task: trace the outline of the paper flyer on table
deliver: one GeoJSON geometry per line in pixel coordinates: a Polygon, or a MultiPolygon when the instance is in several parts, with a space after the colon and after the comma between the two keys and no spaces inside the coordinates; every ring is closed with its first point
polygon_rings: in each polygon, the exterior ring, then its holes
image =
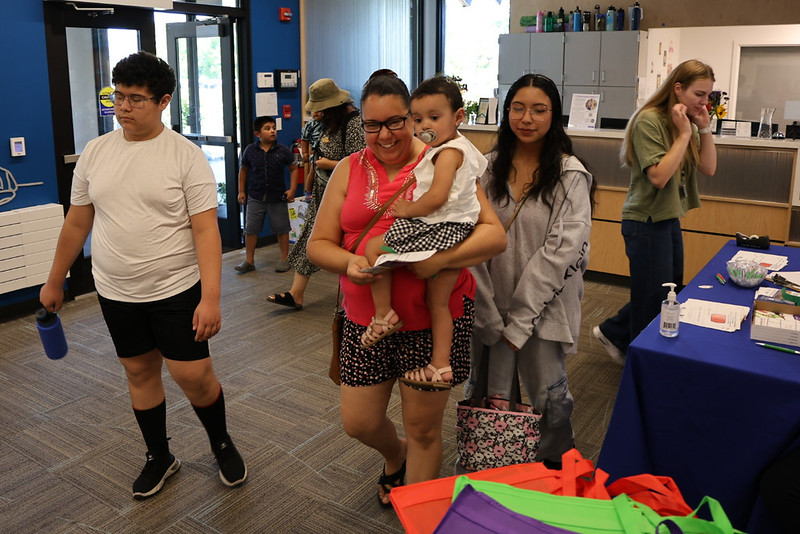
{"type": "Polygon", "coordinates": [[[765,266],[769,271],[779,271],[788,264],[788,258],[784,256],[775,255],[758,252],[739,250],[730,260],[750,260],[765,266]]]}
{"type": "Polygon", "coordinates": [[[408,263],[412,263],[422,261],[434,255],[438,251],[434,250],[425,251],[409,252],[400,254],[394,253],[389,253],[381,255],[376,261],[374,266],[369,268],[360,270],[366,273],[377,274],[408,263]]]}
{"type": "Polygon", "coordinates": [[[597,120],[599,99],[599,95],[595,94],[573,94],[569,114],[569,119],[568,128],[575,129],[597,129],[597,120]]]}
{"type": "Polygon", "coordinates": [[[732,332],[740,329],[742,323],[749,313],[750,307],[689,298],[681,307],[680,322],[723,331],[732,332]]]}

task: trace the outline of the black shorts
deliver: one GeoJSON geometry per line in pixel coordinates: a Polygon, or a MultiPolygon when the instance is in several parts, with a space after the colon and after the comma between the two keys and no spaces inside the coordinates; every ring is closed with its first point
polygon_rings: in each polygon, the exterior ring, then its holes
{"type": "Polygon", "coordinates": [[[119,358],[138,356],[156,349],[160,351],[164,358],[181,361],[194,361],[209,357],[208,341],[198,342],[194,340],[195,332],[192,328],[193,315],[201,296],[201,285],[198,281],[194,286],[183,292],[165,299],[149,302],[125,302],[110,300],[97,294],[102,312],[119,358]]]}
{"type": "MultiPolygon", "coordinates": [[[[366,328],[345,318],[340,356],[341,363],[340,367],[342,383],[349,386],[366,386],[378,384],[401,376],[407,371],[426,366],[431,363],[433,346],[431,329],[412,331],[398,331],[388,336],[369,348],[362,348],[361,343],[361,335],[366,328]]],[[[455,319],[449,363],[453,373],[453,384],[457,385],[468,378],[470,370],[471,338],[474,319],[474,302],[465,296],[463,300],[464,310],[462,317],[455,319]]]]}

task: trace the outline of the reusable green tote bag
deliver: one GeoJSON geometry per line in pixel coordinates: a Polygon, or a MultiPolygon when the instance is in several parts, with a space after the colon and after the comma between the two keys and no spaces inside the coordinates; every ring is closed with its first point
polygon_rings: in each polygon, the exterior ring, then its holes
{"type": "Polygon", "coordinates": [[[626,495],[619,495],[610,501],[590,498],[555,495],[516,488],[505,484],[460,477],[454,483],[454,499],[464,486],[471,485],[475,490],[483,492],[512,511],[535,518],[553,526],[584,534],[653,534],[658,525],[666,520],[672,520],[686,534],[743,534],[733,528],[720,504],[710,497],[705,497],[694,513],[707,504],[712,517],[712,521],[690,516],[661,516],[645,505],[635,502],[626,495]]]}

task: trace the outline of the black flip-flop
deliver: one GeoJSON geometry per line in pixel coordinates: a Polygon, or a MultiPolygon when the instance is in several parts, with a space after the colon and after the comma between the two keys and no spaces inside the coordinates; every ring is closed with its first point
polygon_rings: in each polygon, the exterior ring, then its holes
{"type": "MultiPolygon", "coordinates": [[[[384,465],[384,467],[381,475],[378,481],[378,485],[384,490],[385,495],[389,495],[392,489],[404,485],[404,481],[406,470],[406,462],[404,461],[403,465],[397,472],[387,476],[384,465]]],[[[379,491],[377,498],[380,505],[385,508],[388,508],[392,506],[391,502],[387,503],[383,502],[379,491]]]]}
{"type": "Polygon", "coordinates": [[[283,293],[278,293],[268,296],[266,300],[271,303],[293,308],[297,310],[303,310],[303,304],[297,304],[294,299],[291,293],[287,291],[283,293]]]}

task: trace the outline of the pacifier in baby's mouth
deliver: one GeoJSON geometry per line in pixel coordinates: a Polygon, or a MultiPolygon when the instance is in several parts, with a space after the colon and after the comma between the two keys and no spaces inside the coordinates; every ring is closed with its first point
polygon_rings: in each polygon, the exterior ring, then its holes
{"type": "Polygon", "coordinates": [[[427,144],[434,142],[438,136],[435,130],[430,129],[426,129],[420,132],[418,136],[420,140],[427,144]]]}

